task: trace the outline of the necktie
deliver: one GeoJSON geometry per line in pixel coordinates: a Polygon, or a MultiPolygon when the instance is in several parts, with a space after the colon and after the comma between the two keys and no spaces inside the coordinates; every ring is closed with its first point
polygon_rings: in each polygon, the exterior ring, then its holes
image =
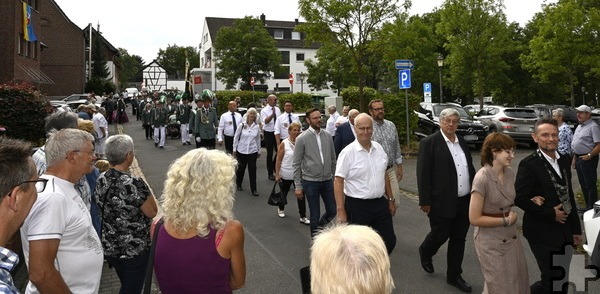
{"type": "Polygon", "coordinates": [[[233,112],[231,113],[232,117],[233,125],[234,133],[235,133],[237,129],[237,125],[235,117],[235,113],[233,112]]]}
{"type": "Polygon", "coordinates": [[[291,114],[288,114],[288,119],[290,125],[292,122],[291,114]]]}
{"type": "Polygon", "coordinates": [[[277,117],[277,115],[274,107],[272,107],[273,115],[273,121],[275,124],[277,117]]]}

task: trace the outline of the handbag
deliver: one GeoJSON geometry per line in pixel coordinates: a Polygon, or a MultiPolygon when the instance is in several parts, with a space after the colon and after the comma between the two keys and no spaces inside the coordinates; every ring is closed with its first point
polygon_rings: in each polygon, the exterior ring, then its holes
{"type": "Polygon", "coordinates": [[[279,185],[279,184],[276,180],[273,187],[267,202],[269,205],[276,206],[282,206],[287,204],[287,200],[285,196],[286,195],[282,195],[280,187],[278,188],[280,189],[276,189],[279,185]],[[277,193],[276,190],[280,190],[277,193]]]}

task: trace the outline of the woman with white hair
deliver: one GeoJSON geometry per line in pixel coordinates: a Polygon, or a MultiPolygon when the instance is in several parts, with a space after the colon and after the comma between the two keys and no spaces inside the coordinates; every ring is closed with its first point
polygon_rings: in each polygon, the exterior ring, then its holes
{"type": "Polygon", "coordinates": [[[200,148],[191,150],[174,162],[169,168],[161,201],[161,206],[164,216],[164,225],[159,226],[155,250],[154,271],[161,292],[166,294],[173,293],[229,293],[244,286],[246,271],[244,249],[244,231],[240,222],[233,219],[234,183],[236,160],[222,151],[200,148]]]}
{"type": "Polygon", "coordinates": [[[316,236],[313,242],[310,255],[311,293],[316,294],[333,294],[337,293],[354,294],[368,293],[373,294],[390,294],[395,287],[390,269],[390,261],[385,244],[380,236],[370,226],[338,224],[327,227],[316,236]]]}
{"type": "Polygon", "coordinates": [[[256,108],[249,108],[247,112],[245,121],[239,124],[234,135],[233,148],[233,154],[238,160],[238,168],[236,174],[237,191],[243,191],[242,184],[246,166],[248,166],[248,170],[252,195],[258,196],[256,181],[256,162],[258,157],[260,157],[261,148],[260,141],[260,128],[257,120],[258,114],[256,108]]]}
{"type": "Polygon", "coordinates": [[[127,135],[115,135],[108,138],[106,142],[106,156],[111,166],[98,180],[94,195],[99,207],[102,221],[101,236],[105,259],[114,267],[121,282],[120,293],[141,293],[143,286],[151,242],[149,233],[152,218],[157,215],[157,203],[144,180],[130,175],[129,168],[133,162],[135,154],[133,139],[127,135]]]}

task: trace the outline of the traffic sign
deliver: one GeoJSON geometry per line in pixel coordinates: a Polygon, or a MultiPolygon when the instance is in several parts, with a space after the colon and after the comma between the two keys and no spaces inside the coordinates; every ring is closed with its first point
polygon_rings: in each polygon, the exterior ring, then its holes
{"type": "Polygon", "coordinates": [[[412,69],[414,68],[414,64],[413,60],[395,60],[395,68],[399,70],[412,69]]]}
{"type": "Polygon", "coordinates": [[[423,83],[423,92],[425,93],[429,92],[430,93],[432,92],[431,83],[423,83]]]}
{"type": "Polygon", "coordinates": [[[253,87],[255,84],[255,78],[253,77],[251,77],[250,81],[250,85],[253,87]]]}
{"type": "Polygon", "coordinates": [[[289,76],[289,83],[292,84],[293,84],[294,79],[293,74],[290,73],[289,76]]]}
{"type": "Polygon", "coordinates": [[[411,80],[410,69],[405,69],[407,70],[399,70],[399,88],[402,89],[407,89],[411,88],[411,80]]]}

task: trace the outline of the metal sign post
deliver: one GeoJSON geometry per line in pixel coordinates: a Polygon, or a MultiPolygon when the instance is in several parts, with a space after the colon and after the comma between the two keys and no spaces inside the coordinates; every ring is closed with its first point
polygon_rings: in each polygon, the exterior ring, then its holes
{"type": "MultiPolygon", "coordinates": [[[[405,93],[406,121],[406,140],[408,146],[410,144],[410,140],[409,115],[408,90],[409,89],[411,88],[411,70],[409,69],[402,69],[404,70],[399,70],[398,75],[399,73],[399,88],[401,89],[405,89],[405,93]]],[[[396,61],[396,66],[398,69],[398,61],[396,61]]],[[[410,65],[412,68],[412,61],[410,61],[410,65]]]]}

